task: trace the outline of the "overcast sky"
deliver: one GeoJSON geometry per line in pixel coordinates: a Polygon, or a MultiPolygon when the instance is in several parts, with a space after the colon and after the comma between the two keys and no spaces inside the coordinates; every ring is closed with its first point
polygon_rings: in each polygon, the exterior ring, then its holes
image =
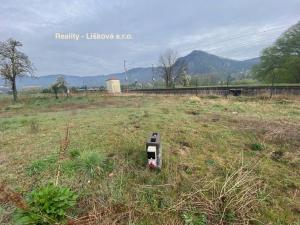
{"type": "Polygon", "coordinates": [[[241,60],[259,56],[262,49],[269,45],[284,31],[300,19],[300,0],[294,0],[192,0],[179,1],[171,0],[84,0],[80,1],[62,0],[18,0],[3,0],[0,5],[0,41],[12,37],[23,42],[24,46],[22,50],[29,56],[37,68],[36,75],[60,74],[83,75],[81,76],[106,74],[123,71],[123,60],[126,59],[128,69],[135,67],[147,67],[157,63],[159,55],[168,49],[175,49],[181,57],[195,50],[203,50],[221,56],[241,60]],[[85,38],[86,33],[111,34],[129,34],[133,38],[128,40],[89,40],[85,38]],[[56,33],[73,33],[83,36],[78,40],[62,40],[54,38],[56,33]]]}

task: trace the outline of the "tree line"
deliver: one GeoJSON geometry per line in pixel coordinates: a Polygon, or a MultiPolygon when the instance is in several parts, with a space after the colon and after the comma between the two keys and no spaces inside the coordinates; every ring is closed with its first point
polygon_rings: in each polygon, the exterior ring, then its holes
{"type": "Polygon", "coordinates": [[[275,83],[300,83],[300,20],[298,23],[291,27],[279,37],[273,45],[263,50],[261,56],[261,62],[253,68],[252,72],[255,78],[262,81],[274,84],[275,83]]]}

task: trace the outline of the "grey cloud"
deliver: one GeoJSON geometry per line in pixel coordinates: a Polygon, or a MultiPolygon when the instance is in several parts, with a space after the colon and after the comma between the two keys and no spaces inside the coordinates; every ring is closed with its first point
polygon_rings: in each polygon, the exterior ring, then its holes
{"type": "Polygon", "coordinates": [[[39,0],[4,1],[0,6],[0,36],[2,40],[11,37],[21,40],[24,44],[23,50],[28,54],[38,69],[37,74],[41,75],[62,73],[67,74],[89,75],[104,74],[122,71],[124,58],[128,61],[128,67],[149,66],[156,63],[159,55],[168,48],[175,48],[181,56],[193,50],[204,50],[221,56],[239,59],[244,59],[258,56],[261,50],[272,43],[283,31],[300,19],[300,0],[275,1],[271,0],[246,0],[242,1],[234,0],[219,1],[215,0],[208,1],[200,0],[179,1],[169,0],[154,0],[150,1],[142,0],[115,0],[107,1],[101,0],[69,1],[55,0],[46,2],[39,0]],[[88,32],[107,33],[129,33],[133,35],[133,40],[113,41],[86,40],[74,41],[55,40],[53,35],[57,32],[69,32],[83,34],[88,32]]]}

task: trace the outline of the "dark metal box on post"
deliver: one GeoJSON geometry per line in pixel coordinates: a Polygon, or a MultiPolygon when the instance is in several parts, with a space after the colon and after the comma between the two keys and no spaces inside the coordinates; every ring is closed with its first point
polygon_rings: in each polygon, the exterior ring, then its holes
{"type": "Polygon", "coordinates": [[[162,147],[160,141],[160,134],[156,132],[152,132],[150,136],[146,143],[147,158],[148,162],[148,167],[151,169],[161,169],[162,161],[162,147]]]}

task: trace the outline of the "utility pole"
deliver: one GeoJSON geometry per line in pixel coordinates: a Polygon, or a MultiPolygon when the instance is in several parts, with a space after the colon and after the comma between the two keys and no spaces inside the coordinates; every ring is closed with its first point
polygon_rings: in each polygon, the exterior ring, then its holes
{"type": "Polygon", "coordinates": [[[198,94],[198,77],[196,77],[196,97],[198,94]]]}
{"type": "Polygon", "coordinates": [[[274,71],[272,71],[272,82],[270,90],[270,99],[271,99],[273,95],[274,87],[275,80],[276,76],[275,78],[276,75],[274,71]]]}
{"type": "Polygon", "coordinates": [[[125,84],[127,87],[126,93],[127,92],[128,94],[128,86],[129,86],[127,73],[126,64],[126,60],[124,60],[124,64],[125,78],[125,84]]]}
{"type": "Polygon", "coordinates": [[[152,63],[152,75],[153,87],[154,90],[155,86],[154,88],[155,81],[154,68],[154,66],[152,63]]]}
{"type": "Polygon", "coordinates": [[[227,87],[225,92],[227,93],[225,93],[226,99],[229,93],[229,83],[231,79],[231,75],[229,75],[227,76],[226,87],[227,87]]]}

